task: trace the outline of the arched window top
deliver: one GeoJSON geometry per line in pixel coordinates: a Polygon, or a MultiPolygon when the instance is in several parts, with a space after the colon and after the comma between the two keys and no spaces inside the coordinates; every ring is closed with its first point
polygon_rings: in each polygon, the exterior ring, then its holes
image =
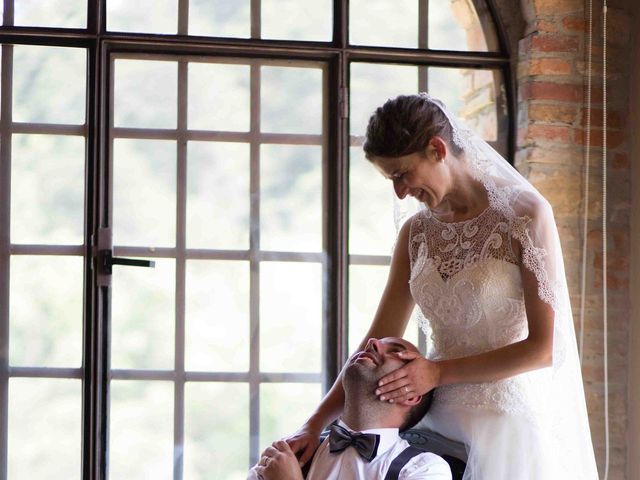
{"type": "Polygon", "coordinates": [[[411,48],[427,48],[432,50],[496,52],[500,50],[494,20],[485,0],[397,0],[391,9],[387,0],[350,0],[350,43],[354,45],[411,48]]]}

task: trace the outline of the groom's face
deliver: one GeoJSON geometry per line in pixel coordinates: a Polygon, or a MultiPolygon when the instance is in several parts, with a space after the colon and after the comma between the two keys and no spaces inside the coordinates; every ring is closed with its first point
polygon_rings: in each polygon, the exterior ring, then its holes
{"type": "Polygon", "coordinates": [[[395,337],[387,337],[380,339],[370,339],[363,350],[354,354],[348,361],[346,372],[350,374],[356,374],[370,381],[376,382],[386,374],[401,367],[407,362],[398,358],[395,354],[404,351],[418,351],[414,345],[403,339],[395,337]]]}

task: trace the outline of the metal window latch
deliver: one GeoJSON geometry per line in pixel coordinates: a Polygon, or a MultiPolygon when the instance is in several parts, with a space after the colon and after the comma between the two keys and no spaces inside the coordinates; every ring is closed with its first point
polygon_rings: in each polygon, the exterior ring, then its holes
{"type": "Polygon", "coordinates": [[[101,250],[99,253],[99,259],[101,266],[102,273],[108,275],[112,274],[112,265],[120,265],[142,267],[146,267],[155,268],[155,261],[136,259],[116,257],[113,257],[111,250],[101,250]]]}

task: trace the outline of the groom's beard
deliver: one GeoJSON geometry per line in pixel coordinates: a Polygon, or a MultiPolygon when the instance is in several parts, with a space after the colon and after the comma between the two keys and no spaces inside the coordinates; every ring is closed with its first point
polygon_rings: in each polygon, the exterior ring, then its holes
{"type": "Polygon", "coordinates": [[[345,391],[345,412],[349,412],[354,415],[369,422],[373,421],[384,416],[392,405],[384,401],[379,400],[375,393],[378,380],[383,377],[386,372],[381,371],[379,367],[374,368],[370,365],[366,364],[355,363],[350,365],[345,369],[343,377],[343,387],[345,391]]]}

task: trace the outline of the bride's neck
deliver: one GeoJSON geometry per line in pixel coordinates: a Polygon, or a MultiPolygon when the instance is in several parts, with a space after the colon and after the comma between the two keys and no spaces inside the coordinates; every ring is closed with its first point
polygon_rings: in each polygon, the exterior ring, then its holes
{"type": "Polygon", "coordinates": [[[472,217],[482,212],[488,205],[488,198],[483,184],[471,176],[469,172],[463,168],[462,164],[457,161],[451,165],[451,182],[449,192],[446,194],[442,203],[442,209],[438,208],[436,213],[447,214],[466,217],[467,216],[472,217]]]}

